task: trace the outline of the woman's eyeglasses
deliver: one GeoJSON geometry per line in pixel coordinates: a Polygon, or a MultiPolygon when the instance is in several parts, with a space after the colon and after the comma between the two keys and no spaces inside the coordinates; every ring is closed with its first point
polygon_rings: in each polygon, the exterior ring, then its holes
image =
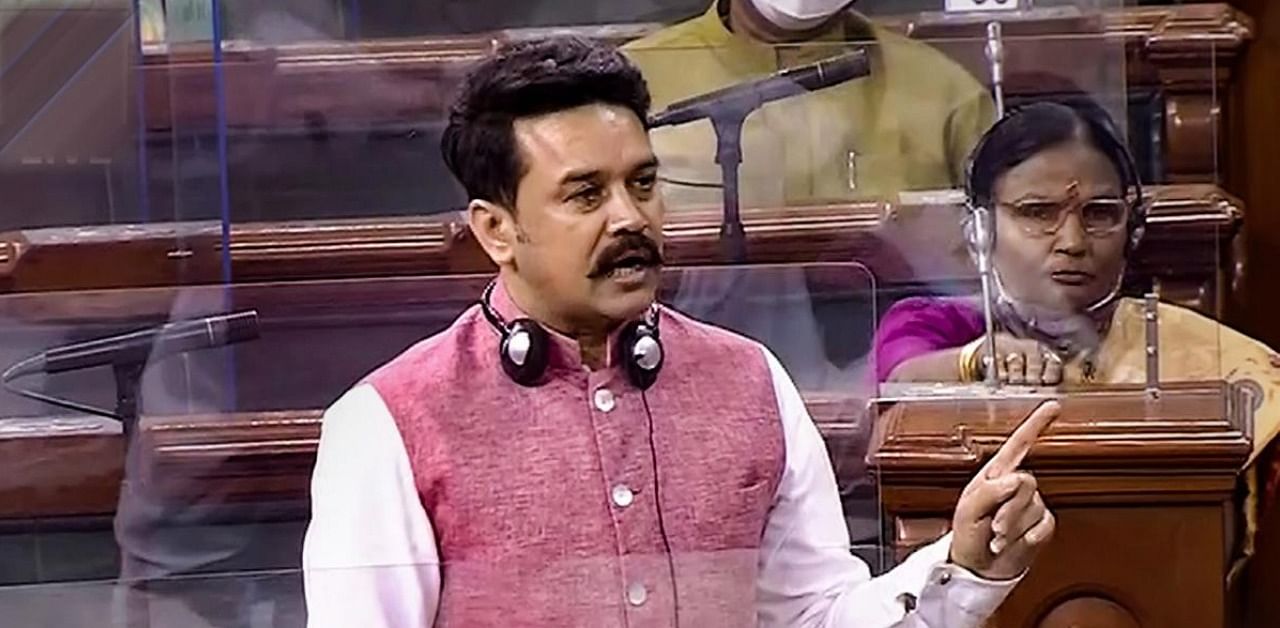
{"type": "Polygon", "coordinates": [[[1102,236],[1110,234],[1124,227],[1128,217],[1129,203],[1122,198],[1104,198],[1082,199],[1070,198],[1062,201],[1031,199],[997,205],[1006,209],[1009,217],[1028,235],[1054,235],[1065,223],[1067,217],[1073,209],[1078,209],[1080,221],[1085,233],[1091,236],[1102,236]]]}

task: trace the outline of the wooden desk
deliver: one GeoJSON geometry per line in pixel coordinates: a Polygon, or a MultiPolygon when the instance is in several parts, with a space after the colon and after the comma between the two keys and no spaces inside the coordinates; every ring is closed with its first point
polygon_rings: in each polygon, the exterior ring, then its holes
{"type": "MultiPolygon", "coordinates": [[[[81,12],[56,20],[50,34],[83,27],[87,46],[66,48],[66,38],[39,38],[4,78],[6,110],[19,113],[0,130],[30,128],[8,147],[0,174],[11,221],[0,215],[0,229],[29,225],[37,215],[45,226],[218,217],[223,198],[216,168],[225,169],[231,217],[237,222],[410,215],[448,211],[466,202],[443,166],[437,146],[445,106],[467,67],[513,36],[509,33],[277,46],[245,41],[228,46],[217,72],[207,43],[147,49],[138,63],[129,37],[117,37],[84,73],[59,72],[52,81],[37,61],[52,58],[81,63],[110,32],[81,12]],[[216,161],[218,101],[214,76],[222,77],[228,151],[225,163],[216,161]]],[[[1082,58],[1101,41],[1114,42],[1113,62],[1125,66],[1106,91],[1126,92],[1098,96],[1128,99],[1129,136],[1146,180],[1158,183],[1218,183],[1230,163],[1220,145],[1234,105],[1228,100],[1234,68],[1253,33],[1250,18],[1222,3],[1123,8],[1098,15],[1086,26],[1067,24],[1044,31],[1068,47],[1030,52],[1015,59],[1022,67],[1062,73],[1062,55],[1082,58]]],[[[927,36],[981,78],[987,76],[978,47],[954,42],[968,32],[924,32],[911,15],[882,18],[881,23],[914,36],[927,36]]],[[[1009,83],[1013,100],[1061,92],[1061,84],[1020,73],[1026,84],[1009,83]]],[[[614,42],[647,33],[646,27],[609,26],[574,30],[614,42]]],[[[39,22],[23,34],[44,33],[39,22]]]]}
{"type": "MultiPolygon", "coordinates": [[[[1134,6],[1081,17],[1044,22],[1011,22],[1006,25],[1006,96],[1012,104],[1074,89],[1092,92],[1093,98],[1109,99],[1119,77],[1110,77],[1105,84],[1097,85],[1099,65],[1123,64],[1130,142],[1145,180],[1169,183],[1221,181],[1225,169],[1220,159],[1226,152],[1224,112],[1230,111],[1227,95],[1238,63],[1254,33],[1250,17],[1225,3],[1199,3],[1170,6],[1134,6]],[[1073,63],[1063,64],[1057,60],[1070,58],[1073,63]]],[[[906,15],[883,19],[885,24],[910,36],[928,40],[984,82],[989,82],[989,63],[984,55],[985,24],[922,24],[917,16],[906,15]]]]}
{"type": "MultiPolygon", "coordinates": [[[[1064,417],[1029,460],[1062,524],[1059,536],[1001,612],[996,628],[1058,625],[1030,622],[1055,608],[1070,619],[1113,610],[1109,600],[1144,627],[1229,626],[1224,615],[1242,591],[1227,589],[1225,574],[1238,541],[1236,472],[1250,448],[1217,387],[1208,385],[1172,388],[1150,407],[1133,390],[1066,398],[1064,417]],[[1113,532],[1128,540],[1124,553],[1115,550],[1113,532]],[[1175,613],[1193,623],[1163,623],[1175,613]]],[[[145,474],[134,478],[150,493],[172,503],[224,506],[231,522],[239,505],[269,504],[290,520],[305,520],[308,477],[314,461],[321,407],[367,369],[405,346],[396,335],[446,322],[480,292],[488,277],[480,275],[232,286],[234,305],[257,307],[263,316],[264,340],[243,347],[242,402],[265,406],[226,415],[150,417],[137,450],[146,454],[145,474]],[[343,358],[310,370],[318,346],[343,358]],[[342,328],[358,331],[359,350],[340,340],[342,328]]],[[[1029,399],[993,404],[972,400],[902,402],[879,415],[870,461],[897,546],[906,550],[943,532],[960,488],[1033,403],[1029,399]]],[[[25,432],[0,433],[0,460],[10,461],[0,484],[0,523],[45,518],[52,522],[99,518],[114,514],[122,465],[120,433],[108,423],[92,420],[58,424],[46,418],[28,422],[25,432]]],[[[40,315],[40,320],[77,323],[86,313],[124,321],[140,315],[165,317],[174,287],[76,293],[55,291],[0,298],[5,318],[40,315]]],[[[845,481],[861,478],[869,423],[865,401],[855,397],[805,395],[845,481]]],[[[1275,581],[1268,565],[1256,562],[1249,572],[1250,583],[1275,581]]],[[[1259,551],[1274,554],[1277,521],[1272,515],[1259,551]]]]}
{"type": "MultiPolygon", "coordinates": [[[[230,510],[240,503],[261,502],[299,505],[294,514],[305,520],[311,473],[319,440],[322,408],[179,417],[150,417],[139,445],[149,458],[146,491],[177,504],[199,501],[201,495],[217,495],[230,510]]],[[[21,439],[12,431],[0,430],[0,456],[22,463],[10,469],[9,481],[0,483],[0,522],[36,518],[63,518],[115,514],[123,465],[123,439],[117,427],[106,420],[65,418],[60,420],[42,419],[29,425],[21,439]]],[[[808,394],[806,402],[833,451],[847,451],[852,438],[866,438],[849,422],[851,409],[865,410],[865,399],[808,394]]]]}
{"type": "MultiPolygon", "coordinates": [[[[1228,574],[1241,537],[1236,492],[1237,472],[1250,450],[1250,443],[1228,406],[1220,383],[1169,386],[1158,400],[1148,400],[1139,389],[1063,396],[1063,414],[1031,452],[1025,467],[1035,473],[1045,500],[1058,518],[1058,533],[992,621],[993,628],[1214,628],[1239,625],[1243,588],[1228,588],[1228,574]]],[[[939,536],[948,527],[954,503],[965,483],[1037,402],[1027,398],[988,401],[977,399],[904,401],[884,409],[878,419],[870,463],[877,477],[897,549],[905,552],[939,536]]]]}
{"type": "MultiPolygon", "coordinates": [[[[207,286],[29,293],[0,297],[0,363],[10,363],[48,347],[61,331],[80,332],[76,338],[99,337],[166,321],[181,299],[212,310],[187,312],[192,316],[229,309],[255,309],[260,316],[260,338],[227,352],[203,351],[150,366],[151,374],[163,377],[142,388],[143,404],[172,396],[178,406],[209,407],[223,390],[234,389],[234,412],[188,411],[180,416],[144,416],[139,456],[146,475],[133,481],[163,483],[170,478],[186,490],[204,490],[234,503],[237,499],[304,501],[318,433],[319,412],[358,380],[416,342],[442,330],[479,298],[491,274],[207,286]]],[[[1,408],[33,418],[0,420],[0,458],[17,464],[0,477],[0,520],[113,513],[117,485],[123,469],[121,431],[113,421],[93,418],[55,419],[59,411],[5,395],[1,408]]],[[[851,265],[809,265],[800,276],[812,301],[852,300],[855,306],[870,298],[871,283],[848,271],[851,265]]],[[[109,369],[96,369],[45,378],[44,392],[110,407],[113,386],[109,369]]],[[[865,396],[808,394],[815,413],[847,440],[851,434],[841,424],[867,425],[865,396]]],[[[663,295],[670,302],[686,281],[721,286],[707,272],[690,279],[678,268],[664,271],[663,295]]],[[[867,434],[865,428],[852,459],[862,460],[867,434]]],[[[744,278],[732,269],[723,275],[727,281],[744,278]]],[[[836,451],[852,451],[843,443],[836,451]]]]}
{"type": "MultiPolygon", "coordinates": [[[[749,263],[791,263],[857,260],[865,265],[886,292],[937,289],[973,290],[975,274],[960,235],[959,222],[963,210],[951,200],[925,201],[903,203],[865,202],[826,206],[746,209],[743,213],[749,263]]],[[[444,216],[433,219],[372,218],[367,220],[232,224],[228,253],[235,283],[425,276],[491,272],[492,267],[459,218],[444,216]]],[[[222,249],[220,224],[205,222],[29,230],[0,234],[0,294],[196,285],[221,282],[222,249]]],[[[1247,270],[1239,240],[1244,213],[1239,201],[1211,185],[1154,186],[1147,234],[1130,274],[1137,286],[1156,284],[1166,298],[1220,317],[1247,270]]],[[[675,267],[723,263],[718,242],[719,209],[669,212],[665,229],[667,263],[675,267]]]]}
{"type": "MultiPolygon", "coordinates": [[[[228,125],[235,128],[306,128],[317,132],[361,122],[395,126],[440,118],[467,65],[484,56],[508,39],[509,33],[492,33],[472,36],[295,45],[285,47],[241,46],[227,55],[225,65],[228,125]]],[[[1129,89],[1160,93],[1159,103],[1142,126],[1162,138],[1152,159],[1159,161],[1157,182],[1216,182],[1224,96],[1235,64],[1252,34],[1250,18],[1222,2],[1184,5],[1132,7],[1107,11],[1087,19],[1027,26],[1033,34],[1060,40],[1062,45],[1046,54],[1092,54],[1102,41],[1115,44],[1118,54],[1114,62],[1124,63],[1129,89]]],[[[211,53],[206,45],[154,49],[146,55],[144,79],[148,130],[190,130],[214,124],[211,53]]],[[[982,27],[924,27],[915,14],[877,18],[879,23],[908,35],[930,40],[985,81],[987,70],[981,49],[982,27]],[[956,43],[962,39],[979,42],[975,44],[956,43]]],[[[1053,59],[1029,49],[1028,55],[1011,55],[1010,75],[1025,74],[1019,68],[1044,76],[1046,71],[1068,71],[1053,59]]],[[[618,26],[576,28],[583,34],[617,42],[618,26]]],[[[1059,84],[1013,86],[1014,95],[1058,90],[1059,84]]],[[[643,28],[625,29],[633,38],[648,34],[643,28]]],[[[1009,35],[1016,37],[1020,30],[1011,25],[1009,35]]]]}

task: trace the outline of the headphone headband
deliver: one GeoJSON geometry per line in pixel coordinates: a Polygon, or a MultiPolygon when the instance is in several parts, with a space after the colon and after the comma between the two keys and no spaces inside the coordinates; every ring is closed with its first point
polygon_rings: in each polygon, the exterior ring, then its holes
{"type": "Polygon", "coordinates": [[[492,294],[496,285],[496,279],[489,282],[483,291],[479,302],[483,314],[488,321],[495,329],[502,330],[507,329],[508,325],[507,321],[492,307],[491,302],[492,294]]]}

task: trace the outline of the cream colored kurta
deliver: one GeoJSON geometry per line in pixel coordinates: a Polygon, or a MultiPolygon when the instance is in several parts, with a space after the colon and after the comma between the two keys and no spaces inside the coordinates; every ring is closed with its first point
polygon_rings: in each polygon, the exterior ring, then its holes
{"type": "MultiPolygon", "coordinates": [[[[743,134],[743,162],[740,175],[743,206],[775,207],[867,198],[895,198],[900,191],[960,187],[967,154],[994,119],[994,109],[988,91],[963,68],[929,45],[883,29],[855,15],[814,42],[782,47],[767,45],[728,31],[713,6],[706,14],[662,30],[624,46],[624,52],[641,67],[653,96],[655,111],[676,101],[847,52],[855,46],[867,49],[872,73],[867,77],[808,94],[770,103],[747,118],[743,134]]],[[[718,184],[721,170],[714,160],[716,143],[711,123],[705,120],[655,130],[650,134],[667,178],[718,184]]],[[[669,206],[716,205],[721,201],[719,189],[666,185],[669,206]]]]}
{"type": "MultiPolygon", "coordinates": [[[[1256,464],[1258,457],[1280,433],[1280,356],[1264,344],[1193,310],[1162,302],[1158,308],[1159,374],[1161,382],[1192,381],[1224,381],[1231,386],[1236,400],[1252,410],[1252,451],[1242,474],[1249,496],[1244,511],[1247,532],[1242,550],[1245,556],[1252,555],[1258,516],[1259,470],[1256,464]]],[[[1097,353],[1092,382],[1107,384],[1141,384],[1146,382],[1146,325],[1143,300],[1125,297],[1117,305],[1110,328],[1097,353]]],[[[1071,364],[1064,375],[1069,384],[1083,382],[1083,371],[1078,364],[1071,364]]]]}
{"type": "MultiPolygon", "coordinates": [[[[1162,302],[1158,307],[1159,373],[1161,382],[1190,381],[1226,381],[1241,394],[1250,395],[1253,409],[1253,451],[1249,460],[1250,466],[1280,431],[1280,356],[1263,344],[1191,309],[1162,302]]],[[[1118,303],[1111,327],[1097,353],[1093,382],[1111,384],[1140,384],[1146,382],[1146,325],[1143,301],[1126,297],[1118,303]]],[[[1082,378],[1082,373],[1077,367],[1067,370],[1071,379],[1082,378]]]]}

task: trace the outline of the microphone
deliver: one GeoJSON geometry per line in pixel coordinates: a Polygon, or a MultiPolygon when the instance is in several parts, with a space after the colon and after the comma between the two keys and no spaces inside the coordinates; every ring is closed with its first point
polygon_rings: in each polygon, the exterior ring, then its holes
{"type": "Polygon", "coordinates": [[[991,257],[994,246],[994,228],[993,224],[994,218],[990,209],[985,207],[974,207],[972,213],[969,226],[971,230],[970,237],[974,244],[976,263],[980,272],[988,272],[991,268],[991,257]]]}
{"type": "Polygon", "coordinates": [[[1003,29],[1000,21],[994,21],[987,24],[986,31],[986,44],[984,52],[989,62],[997,119],[1003,118],[1005,114],[1004,85],[1004,64],[1005,56],[1003,38],[1003,29]]]}
{"type": "Polygon", "coordinates": [[[76,343],[51,349],[16,364],[3,374],[3,381],[41,372],[49,374],[108,365],[114,366],[145,363],[150,357],[161,357],[173,354],[228,345],[254,339],[259,336],[257,311],[252,310],[170,323],[165,325],[114,336],[76,343]]]}
{"type": "Polygon", "coordinates": [[[869,75],[870,67],[865,50],[859,49],[852,52],[781,72],[759,79],[734,85],[677,102],[650,117],[649,126],[653,128],[682,124],[704,118],[713,118],[725,113],[746,114],[769,102],[795,96],[805,92],[818,90],[869,75]]]}
{"type": "Polygon", "coordinates": [[[982,306],[985,332],[986,358],[984,362],[984,374],[987,384],[993,391],[999,388],[998,372],[994,362],[996,354],[995,331],[995,321],[993,308],[995,273],[991,259],[995,242],[994,223],[995,218],[990,207],[974,207],[969,227],[971,231],[970,236],[974,246],[982,294],[982,306]]]}
{"type": "Polygon", "coordinates": [[[720,235],[724,261],[739,263],[747,260],[745,228],[740,218],[738,169],[742,161],[741,134],[747,116],[766,103],[821,89],[870,74],[870,67],[865,50],[859,49],[852,52],[748,82],[735,85],[677,102],[649,118],[649,129],[681,124],[708,117],[716,134],[715,162],[721,167],[721,184],[723,200],[723,218],[720,235]]]}

